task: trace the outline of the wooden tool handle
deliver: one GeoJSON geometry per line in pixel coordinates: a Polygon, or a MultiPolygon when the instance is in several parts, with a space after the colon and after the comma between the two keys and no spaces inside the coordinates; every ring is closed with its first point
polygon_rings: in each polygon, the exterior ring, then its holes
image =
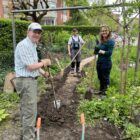
{"type": "Polygon", "coordinates": [[[40,116],[37,120],[36,128],[37,126],[37,128],[41,128],[41,119],[40,116]]]}
{"type": "Polygon", "coordinates": [[[85,120],[84,113],[81,113],[81,119],[80,117],[81,124],[85,124],[85,120]]]}

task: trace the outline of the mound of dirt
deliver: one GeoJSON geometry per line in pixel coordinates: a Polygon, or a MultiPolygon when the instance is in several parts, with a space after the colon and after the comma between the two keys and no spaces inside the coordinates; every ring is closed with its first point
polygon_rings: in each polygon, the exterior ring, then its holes
{"type": "MultiPolygon", "coordinates": [[[[68,75],[66,79],[66,81],[63,81],[63,85],[60,84],[61,83],[56,81],[54,82],[59,84],[54,86],[58,88],[56,90],[55,88],[56,94],[56,99],[61,101],[61,105],[60,109],[57,110],[54,106],[53,101],[54,101],[54,97],[53,93],[51,89],[47,91],[47,92],[41,99],[41,100],[38,105],[39,115],[41,116],[42,120],[41,140],[47,140],[45,139],[54,140],[79,140],[81,137],[82,129],[81,125],[77,120],[77,109],[80,98],[79,94],[75,93],[76,84],[80,82],[80,78],[79,77],[75,77],[68,75]]],[[[94,127],[92,127],[86,126],[85,140],[93,140],[91,139],[98,140],[119,140],[120,135],[119,137],[118,129],[117,129],[106,121],[101,121],[103,122],[99,124],[94,127]]]]}

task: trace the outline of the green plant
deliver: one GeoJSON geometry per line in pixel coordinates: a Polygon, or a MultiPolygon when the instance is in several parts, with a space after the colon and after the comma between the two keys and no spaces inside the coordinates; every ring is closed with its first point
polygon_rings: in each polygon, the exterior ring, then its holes
{"type": "Polygon", "coordinates": [[[15,93],[8,93],[10,94],[4,93],[0,93],[0,109],[4,109],[2,108],[8,109],[15,104],[19,102],[19,96],[15,93]]]}
{"type": "Polygon", "coordinates": [[[46,92],[47,85],[46,84],[46,79],[43,77],[39,77],[37,81],[38,81],[38,92],[41,93],[41,94],[46,92]]]}
{"type": "Polygon", "coordinates": [[[15,93],[8,93],[10,94],[4,93],[0,93],[0,123],[2,121],[10,115],[7,113],[9,109],[10,111],[12,106],[13,108],[16,104],[17,103],[19,102],[19,98],[17,94],[15,93]]]}
{"type": "Polygon", "coordinates": [[[110,122],[122,128],[124,128],[125,132],[125,134],[124,135],[129,138],[129,137],[133,140],[140,140],[136,138],[139,138],[139,128],[134,125],[136,124],[130,125],[125,125],[129,122],[134,118],[134,116],[139,114],[140,94],[140,88],[135,88],[133,87],[129,88],[128,92],[126,95],[122,94],[119,94],[118,90],[114,87],[110,87],[107,92],[107,97],[102,100],[97,98],[93,98],[93,100],[91,101],[84,100],[80,102],[78,114],[79,114],[82,112],[84,112],[86,120],[86,123],[91,124],[95,123],[105,117],[110,122]]]}
{"type": "Polygon", "coordinates": [[[126,124],[125,125],[125,133],[124,131],[125,135],[124,138],[129,138],[127,139],[131,138],[131,140],[140,140],[140,128],[135,126],[134,124],[130,123],[126,124]]]}
{"type": "Polygon", "coordinates": [[[5,111],[5,109],[0,109],[0,122],[4,120],[9,114],[8,115],[5,111]]]}

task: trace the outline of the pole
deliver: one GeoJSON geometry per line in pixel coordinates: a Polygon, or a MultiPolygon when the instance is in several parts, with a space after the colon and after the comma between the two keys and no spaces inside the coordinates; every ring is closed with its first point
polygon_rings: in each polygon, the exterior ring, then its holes
{"type": "Polygon", "coordinates": [[[133,6],[133,4],[131,3],[121,3],[119,4],[106,5],[102,6],[81,6],[67,7],[53,8],[43,9],[39,9],[25,10],[13,10],[12,13],[19,13],[32,12],[47,11],[54,11],[69,10],[74,10],[78,9],[76,10],[81,9],[90,9],[105,8],[119,7],[126,6],[133,6]]]}
{"type": "Polygon", "coordinates": [[[12,28],[13,40],[13,46],[15,52],[16,44],[16,37],[15,30],[15,26],[14,13],[12,13],[12,28]]]}

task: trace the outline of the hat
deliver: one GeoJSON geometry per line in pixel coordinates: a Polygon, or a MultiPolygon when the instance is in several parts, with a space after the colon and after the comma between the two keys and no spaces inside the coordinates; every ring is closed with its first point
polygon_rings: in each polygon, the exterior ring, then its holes
{"type": "Polygon", "coordinates": [[[72,31],[74,32],[78,32],[79,31],[75,28],[74,27],[72,31]]]}
{"type": "Polygon", "coordinates": [[[42,28],[40,24],[35,22],[31,23],[28,27],[28,30],[41,30],[42,32],[42,28]]]}

